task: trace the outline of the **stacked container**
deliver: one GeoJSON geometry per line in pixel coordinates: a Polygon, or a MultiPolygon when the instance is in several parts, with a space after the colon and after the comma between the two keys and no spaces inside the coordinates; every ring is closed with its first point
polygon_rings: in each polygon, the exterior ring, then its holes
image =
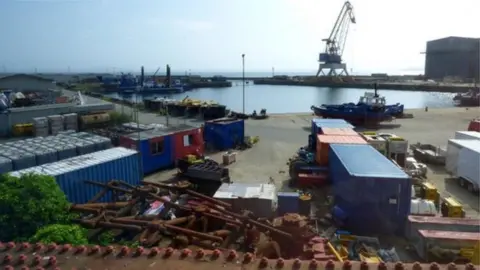
{"type": "Polygon", "coordinates": [[[393,134],[384,134],[380,133],[379,136],[384,138],[387,142],[387,149],[388,153],[387,157],[388,157],[396,162],[399,166],[404,167],[405,167],[407,155],[408,155],[408,141],[403,138],[393,134]]]}
{"type": "Polygon", "coordinates": [[[366,144],[365,140],[358,135],[349,135],[351,136],[345,135],[317,135],[317,142],[315,160],[318,165],[328,165],[329,147],[334,144],[366,144]]]}
{"type": "Polygon", "coordinates": [[[384,138],[378,135],[374,132],[364,132],[359,135],[361,135],[363,139],[364,138],[366,142],[377,150],[384,155],[387,156],[388,153],[387,148],[387,140],[384,138]]]}
{"type": "Polygon", "coordinates": [[[33,127],[34,135],[37,137],[45,137],[49,135],[49,126],[48,119],[45,117],[35,117],[37,118],[33,118],[33,127]]]}
{"type": "Polygon", "coordinates": [[[71,114],[67,114],[63,115],[64,122],[64,126],[65,130],[71,130],[78,131],[78,115],[75,113],[69,113],[71,114]]]}
{"type": "Polygon", "coordinates": [[[56,135],[60,132],[64,130],[64,126],[63,117],[60,115],[52,115],[47,117],[48,119],[49,124],[50,132],[52,135],[56,135]]]}
{"type": "Polygon", "coordinates": [[[351,232],[360,234],[367,233],[384,234],[403,233],[405,222],[409,214],[412,188],[411,178],[397,166],[391,162],[370,145],[359,145],[331,144],[329,156],[330,159],[329,166],[330,175],[333,186],[336,213],[335,218],[340,219],[351,232]]]}
{"type": "MultiPolygon", "coordinates": [[[[350,130],[349,133],[354,132],[353,129],[354,127],[343,119],[330,119],[316,118],[312,119],[311,126],[311,133],[309,136],[309,146],[312,150],[317,148],[317,134],[324,134],[324,129],[336,130],[330,135],[346,135],[344,134],[338,134],[339,130],[350,130]]],[[[332,133],[332,131],[329,132],[332,133]]]]}
{"type": "MultiPolygon", "coordinates": [[[[12,176],[18,177],[25,173],[35,173],[53,176],[62,190],[65,194],[70,202],[79,204],[86,203],[103,189],[103,188],[96,185],[86,184],[85,180],[97,181],[105,184],[114,179],[122,180],[131,185],[136,185],[140,184],[140,180],[138,156],[137,152],[119,147],[86,155],[76,157],[24,170],[11,173],[12,176]]],[[[107,194],[98,201],[103,202],[108,202],[112,201],[111,194],[107,194]]]]}

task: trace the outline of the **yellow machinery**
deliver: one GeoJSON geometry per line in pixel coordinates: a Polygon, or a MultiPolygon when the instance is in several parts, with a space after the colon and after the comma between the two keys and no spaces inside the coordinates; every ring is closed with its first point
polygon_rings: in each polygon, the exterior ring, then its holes
{"type": "Polygon", "coordinates": [[[428,182],[422,182],[415,185],[419,188],[418,193],[419,197],[423,199],[433,201],[436,206],[438,207],[440,203],[440,194],[437,189],[434,185],[428,182]]]}
{"type": "Polygon", "coordinates": [[[443,217],[465,217],[465,212],[462,205],[452,197],[448,197],[443,199],[443,201],[441,205],[441,212],[443,217]]]}
{"type": "Polygon", "coordinates": [[[198,156],[192,155],[187,155],[186,157],[186,161],[190,164],[196,164],[203,163],[204,161],[203,159],[196,157],[198,156]]]}
{"type": "Polygon", "coordinates": [[[17,137],[24,136],[31,136],[33,133],[33,124],[29,123],[30,124],[17,124],[13,126],[13,130],[12,131],[13,135],[17,137]]]}
{"type": "Polygon", "coordinates": [[[468,259],[470,262],[471,263],[475,265],[480,265],[480,241],[478,241],[476,245],[472,248],[465,248],[460,250],[460,257],[468,259]]]}

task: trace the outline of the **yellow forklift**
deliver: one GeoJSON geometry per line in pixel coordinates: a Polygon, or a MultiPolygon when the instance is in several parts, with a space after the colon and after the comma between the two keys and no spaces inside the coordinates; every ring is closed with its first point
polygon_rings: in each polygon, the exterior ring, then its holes
{"type": "Polygon", "coordinates": [[[415,184],[415,192],[417,196],[416,197],[434,202],[435,205],[437,209],[439,208],[440,204],[440,193],[439,193],[437,188],[431,183],[427,182],[420,182],[415,184]]]}
{"type": "Polygon", "coordinates": [[[443,217],[447,217],[464,218],[465,216],[465,212],[461,203],[458,202],[458,201],[451,197],[447,197],[442,200],[441,207],[440,206],[441,213],[443,217]]]}

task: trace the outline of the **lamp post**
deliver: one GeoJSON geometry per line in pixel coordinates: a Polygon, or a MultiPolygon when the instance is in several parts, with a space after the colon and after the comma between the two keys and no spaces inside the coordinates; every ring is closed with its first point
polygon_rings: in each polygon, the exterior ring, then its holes
{"type": "Polygon", "coordinates": [[[243,99],[242,97],[243,103],[243,114],[245,114],[245,54],[242,54],[242,89],[243,99]]]}

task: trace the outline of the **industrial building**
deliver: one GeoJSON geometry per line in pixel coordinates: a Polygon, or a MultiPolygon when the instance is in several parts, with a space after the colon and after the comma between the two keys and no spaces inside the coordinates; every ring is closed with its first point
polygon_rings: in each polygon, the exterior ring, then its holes
{"type": "Polygon", "coordinates": [[[427,42],[425,69],[425,76],[429,79],[443,79],[447,77],[465,80],[470,80],[475,79],[478,83],[480,74],[479,64],[480,60],[480,38],[448,37],[427,42]]]}
{"type": "Polygon", "coordinates": [[[54,80],[46,78],[40,76],[25,74],[16,74],[0,78],[0,89],[6,89],[13,90],[17,92],[41,92],[51,90],[57,88],[54,80]]]}

